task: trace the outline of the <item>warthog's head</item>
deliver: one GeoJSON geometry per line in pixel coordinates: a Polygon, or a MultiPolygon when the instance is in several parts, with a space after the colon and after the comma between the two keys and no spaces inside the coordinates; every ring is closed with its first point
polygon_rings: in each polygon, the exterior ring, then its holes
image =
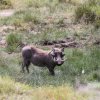
{"type": "Polygon", "coordinates": [[[64,53],[64,48],[53,48],[51,52],[50,53],[54,62],[59,66],[63,64],[65,60],[64,59],[65,54],[64,53]]]}

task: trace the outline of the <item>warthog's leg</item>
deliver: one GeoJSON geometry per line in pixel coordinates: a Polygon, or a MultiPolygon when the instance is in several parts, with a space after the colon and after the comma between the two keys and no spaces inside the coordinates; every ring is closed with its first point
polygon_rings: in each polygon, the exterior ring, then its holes
{"type": "Polygon", "coordinates": [[[22,71],[20,71],[24,73],[25,71],[24,66],[25,68],[25,65],[23,61],[22,64],[22,71]]]}
{"type": "Polygon", "coordinates": [[[22,72],[25,72],[25,68],[24,70],[25,66],[27,71],[29,74],[29,69],[30,61],[28,60],[24,60],[22,64],[22,72]]]}
{"type": "Polygon", "coordinates": [[[50,74],[54,76],[55,75],[54,68],[49,68],[48,67],[50,74]]]}
{"type": "Polygon", "coordinates": [[[30,62],[29,59],[26,63],[26,69],[29,74],[29,68],[30,62]]]}

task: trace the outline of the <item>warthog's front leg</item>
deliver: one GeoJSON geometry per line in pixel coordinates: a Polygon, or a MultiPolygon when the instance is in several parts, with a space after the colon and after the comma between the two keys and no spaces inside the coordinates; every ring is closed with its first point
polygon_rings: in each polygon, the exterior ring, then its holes
{"type": "Polygon", "coordinates": [[[50,73],[53,77],[55,75],[54,68],[52,68],[48,67],[50,73]]]}

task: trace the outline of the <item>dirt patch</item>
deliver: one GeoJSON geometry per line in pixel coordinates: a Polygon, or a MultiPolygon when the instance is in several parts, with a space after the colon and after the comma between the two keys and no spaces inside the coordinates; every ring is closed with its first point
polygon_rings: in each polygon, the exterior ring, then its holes
{"type": "MultiPolygon", "coordinates": [[[[0,46],[5,46],[6,45],[6,41],[5,37],[7,34],[9,30],[13,30],[16,29],[12,26],[8,26],[5,25],[1,26],[0,27],[0,38],[1,36],[0,41],[0,46]]],[[[7,9],[5,10],[0,10],[0,16],[1,18],[6,17],[12,16],[15,12],[15,10],[11,9],[7,9]]]]}
{"type": "Polygon", "coordinates": [[[73,38],[65,38],[67,39],[62,40],[64,39],[60,40],[56,40],[50,41],[52,40],[46,40],[40,41],[40,45],[45,46],[52,46],[53,45],[57,47],[66,47],[64,48],[71,47],[79,47],[79,43],[73,38]]]}
{"type": "Polygon", "coordinates": [[[91,82],[93,83],[88,83],[85,85],[80,84],[77,90],[80,94],[81,91],[81,93],[85,93],[90,95],[88,99],[89,100],[100,100],[100,83],[96,82],[91,82]]]}
{"type": "Polygon", "coordinates": [[[5,45],[6,47],[6,37],[9,33],[9,31],[13,30],[11,31],[15,30],[15,27],[14,26],[10,26],[9,24],[9,26],[3,25],[4,26],[0,26],[0,46],[4,47],[5,45]]]}

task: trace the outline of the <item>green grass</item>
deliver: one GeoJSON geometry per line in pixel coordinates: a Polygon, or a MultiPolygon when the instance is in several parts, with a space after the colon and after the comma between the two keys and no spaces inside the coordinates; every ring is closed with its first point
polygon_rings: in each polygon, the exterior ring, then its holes
{"type": "Polygon", "coordinates": [[[20,63],[21,59],[21,55],[18,53],[8,54],[3,52],[1,53],[2,63],[0,60],[0,88],[1,86],[0,91],[1,93],[0,98],[7,98],[9,94],[10,95],[13,95],[12,96],[8,98],[14,98],[18,96],[20,98],[29,98],[29,100],[33,99],[34,98],[36,100],[44,99],[47,97],[51,100],[54,98],[58,100],[60,98],[64,100],[69,99],[67,100],[72,100],[73,97],[76,100],[84,100],[86,96],[87,95],[77,95],[77,93],[67,84],[71,84],[71,87],[74,82],[75,82],[75,78],[78,76],[81,82],[92,80],[98,80],[99,82],[100,76],[99,72],[100,70],[100,61],[99,63],[100,56],[100,52],[99,47],[91,47],[93,48],[79,49],[65,49],[65,52],[67,60],[63,65],[55,68],[55,72],[56,74],[54,77],[49,74],[49,72],[46,68],[42,68],[32,65],[30,67],[30,73],[28,74],[27,72],[23,73],[20,72],[21,68],[21,64],[20,63]],[[82,72],[83,68],[85,71],[85,73],[83,75],[82,72]],[[26,95],[25,97],[22,95],[26,95]],[[42,95],[39,94],[43,93],[42,94],[42,95]],[[9,56],[9,60],[8,58],[9,56]],[[6,64],[5,62],[6,60],[6,64]],[[53,91],[52,89],[53,87],[53,91]],[[35,90],[35,94],[34,92],[35,90]],[[60,90],[60,94],[59,92],[60,90]],[[5,56],[2,56],[3,55],[5,56]],[[36,88],[37,87],[39,88],[36,88]]]}
{"type": "Polygon", "coordinates": [[[77,9],[75,11],[75,20],[77,21],[81,21],[82,23],[82,21],[88,24],[89,23],[94,23],[95,28],[98,29],[100,26],[100,1],[98,0],[93,1],[95,0],[88,0],[88,1],[77,7],[77,9]]]}
{"type": "Polygon", "coordinates": [[[19,34],[10,33],[6,38],[7,44],[7,51],[9,52],[13,52],[19,47],[22,42],[21,35],[19,34]]]}
{"type": "MultiPolygon", "coordinates": [[[[55,77],[50,76],[49,71],[48,72],[47,68],[42,68],[32,65],[30,67],[30,74],[27,74],[27,71],[25,74],[20,72],[21,68],[21,63],[20,65],[21,59],[20,54],[12,54],[10,55],[6,54],[6,58],[2,57],[4,60],[3,59],[1,63],[0,61],[0,75],[7,75],[20,82],[29,84],[33,86],[53,85],[57,86],[60,85],[67,83],[72,83],[74,82],[76,77],[80,75],[80,77],[87,76],[85,79],[86,80],[99,80],[99,73],[98,75],[97,73],[97,77],[94,77],[94,75],[96,72],[98,73],[98,70],[100,70],[100,61],[99,63],[100,56],[100,52],[98,47],[94,47],[94,48],[82,50],[83,49],[66,49],[65,52],[66,56],[65,58],[69,59],[61,66],[55,68],[55,73],[56,73],[55,77]],[[85,70],[85,74],[83,76],[82,74],[82,70],[85,70]],[[7,65],[5,62],[6,59],[7,65]],[[9,60],[8,58],[9,56],[9,60]],[[3,61],[3,65],[2,63],[3,61]]],[[[84,80],[83,78],[82,80],[84,80]]]]}

